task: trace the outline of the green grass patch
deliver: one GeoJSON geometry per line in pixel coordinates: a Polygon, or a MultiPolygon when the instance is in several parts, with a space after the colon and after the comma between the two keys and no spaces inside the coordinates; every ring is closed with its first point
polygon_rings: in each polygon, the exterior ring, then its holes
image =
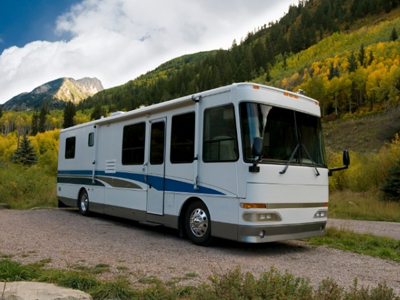
{"type": "Polygon", "coordinates": [[[385,201],[380,199],[380,195],[378,191],[360,192],[352,192],[347,190],[345,191],[339,191],[331,192],[330,195],[328,217],[332,218],[375,221],[400,222],[400,202],[385,201]]]}
{"type": "Polygon", "coordinates": [[[0,186],[0,203],[5,203],[12,209],[28,209],[36,207],[57,207],[56,186],[56,177],[49,174],[47,170],[36,165],[28,168],[11,163],[4,166],[0,167],[0,182],[2,183],[0,186]]]}
{"type": "Polygon", "coordinates": [[[351,231],[333,228],[327,228],[325,236],[306,239],[305,240],[315,246],[327,245],[330,247],[342,250],[381,258],[382,259],[400,262],[400,241],[384,237],[379,237],[369,234],[358,234],[351,231]]]}
{"type": "MultiPolygon", "coordinates": [[[[287,271],[283,273],[274,268],[260,274],[257,279],[252,273],[243,274],[239,267],[222,276],[211,276],[208,281],[197,287],[189,286],[177,286],[173,284],[167,284],[152,276],[148,277],[145,283],[150,285],[143,289],[134,289],[131,282],[125,277],[121,276],[112,281],[103,282],[86,271],[48,269],[43,267],[51,260],[43,260],[36,263],[24,265],[4,258],[0,263],[0,281],[36,281],[52,283],[65,287],[78,289],[90,294],[94,300],[103,299],[118,299],[122,300],[135,299],[160,299],[171,300],[176,299],[211,300],[227,299],[231,300],[240,299],[272,299],[281,300],[286,299],[323,300],[361,300],[400,300],[386,284],[379,284],[375,287],[358,287],[357,276],[350,285],[350,289],[346,290],[330,278],[323,280],[319,286],[314,289],[310,284],[309,279],[296,277],[287,271]]],[[[189,277],[197,277],[190,275],[185,275],[189,277]]]]}

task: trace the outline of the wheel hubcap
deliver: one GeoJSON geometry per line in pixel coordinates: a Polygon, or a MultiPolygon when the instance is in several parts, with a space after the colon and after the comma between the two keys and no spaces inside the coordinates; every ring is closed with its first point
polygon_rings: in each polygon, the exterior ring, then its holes
{"type": "Polygon", "coordinates": [[[88,198],[86,194],[84,194],[81,196],[80,207],[81,205],[81,210],[85,212],[87,210],[88,202],[88,198]]]}
{"type": "Polygon", "coordinates": [[[208,217],[204,210],[197,208],[192,213],[190,219],[190,227],[192,232],[195,236],[200,237],[204,236],[207,232],[208,228],[208,217]]]}

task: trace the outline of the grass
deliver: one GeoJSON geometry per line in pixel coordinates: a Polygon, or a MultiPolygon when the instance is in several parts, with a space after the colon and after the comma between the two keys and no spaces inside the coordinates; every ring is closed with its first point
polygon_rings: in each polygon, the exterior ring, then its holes
{"type": "Polygon", "coordinates": [[[333,121],[324,123],[323,126],[324,137],[326,146],[335,151],[350,150],[361,153],[367,153],[376,152],[383,146],[383,142],[378,137],[379,130],[382,126],[382,124],[386,124],[388,116],[384,113],[380,112],[367,116],[357,117],[356,115],[351,119],[333,121]]]}
{"type": "Polygon", "coordinates": [[[12,209],[27,209],[35,207],[57,207],[56,188],[56,177],[52,175],[48,174],[46,170],[37,166],[33,166],[29,168],[14,164],[0,165],[0,203],[5,203],[12,209]]]}
{"type": "Polygon", "coordinates": [[[197,287],[172,285],[168,286],[159,280],[152,279],[152,285],[141,290],[132,288],[131,283],[127,278],[122,276],[113,281],[103,282],[85,271],[56,270],[44,268],[50,260],[44,260],[37,263],[25,265],[4,258],[0,263],[0,281],[14,281],[23,280],[53,283],[65,287],[79,289],[90,294],[94,300],[101,299],[163,299],[167,300],[178,299],[208,300],[227,299],[231,300],[240,299],[274,299],[278,300],[289,299],[326,300],[330,299],[341,300],[372,300],[376,299],[385,300],[400,300],[386,284],[379,284],[373,288],[358,287],[357,276],[353,281],[350,289],[345,289],[329,278],[322,280],[320,285],[316,288],[312,287],[308,278],[302,278],[294,277],[290,272],[281,273],[273,267],[267,272],[262,272],[257,279],[250,273],[243,274],[239,267],[222,276],[211,276],[208,281],[197,287]]]}
{"type": "Polygon", "coordinates": [[[363,192],[352,192],[348,190],[346,191],[339,191],[331,192],[330,197],[328,217],[331,218],[345,219],[362,220],[377,221],[400,222],[400,202],[396,202],[380,200],[380,193],[375,191],[363,192]]]}
{"type": "Polygon", "coordinates": [[[400,262],[400,241],[384,237],[379,237],[369,234],[358,234],[351,231],[333,228],[327,228],[325,236],[324,236],[307,239],[304,240],[316,246],[327,245],[330,247],[342,250],[380,258],[382,259],[400,262]]]}

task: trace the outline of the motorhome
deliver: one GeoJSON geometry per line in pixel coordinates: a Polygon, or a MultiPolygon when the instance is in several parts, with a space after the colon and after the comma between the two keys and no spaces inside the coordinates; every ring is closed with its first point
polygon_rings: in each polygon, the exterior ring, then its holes
{"type": "Polygon", "coordinates": [[[115,216],[153,225],[159,225],[178,229],[181,235],[186,236],[195,244],[206,245],[215,237],[250,243],[259,243],[324,235],[328,211],[328,174],[336,170],[346,168],[349,163],[348,153],[344,152],[344,167],[328,170],[321,126],[319,102],[304,95],[253,83],[238,83],[126,112],[118,112],[94,121],[61,130],[60,135],[57,184],[57,194],[60,206],[78,207],[81,215],[87,215],[91,212],[115,216]]]}

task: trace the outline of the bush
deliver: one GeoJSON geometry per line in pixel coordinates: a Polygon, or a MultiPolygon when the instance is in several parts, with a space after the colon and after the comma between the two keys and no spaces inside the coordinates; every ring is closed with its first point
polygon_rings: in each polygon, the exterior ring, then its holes
{"type": "MultiPolygon", "coordinates": [[[[351,163],[348,169],[338,172],[334,172],[332,177],[330,179],[330,191],[342,190],[349,189],[354,192],[363,192],[381,189],[390,175],[389,170],[396,165],[400,157],[400,139],[397,133],[391,143],[387,143],[382,147],[378,153],[362,154],[363,153],[350,152],[351,163]]],[[[335,152],[328,149],[327,150],[328,167],[330,168],[342,165],[342,153],[335,152]]]]}
{"type": "Polygon", "coordinates": [[[49,175],[47,171],[41,168],[37,165],[27,168],[21,165],[13,164],[5,164],[0,167],[0,203],[6,203],[11,209],[24,209],[36,207],[49,206],[54,207],[57,205],[56,190],[56,177],[49,175]]]}
{"type": "Polygon", "coordinates": [[[389,174],[385,181],[384,186],[383,184],[382,190],[384,194],[384,199],[398,201],[396,202],[400,202],[400,159],[395,163],[397,164],[389,169],[389,174]]]}

